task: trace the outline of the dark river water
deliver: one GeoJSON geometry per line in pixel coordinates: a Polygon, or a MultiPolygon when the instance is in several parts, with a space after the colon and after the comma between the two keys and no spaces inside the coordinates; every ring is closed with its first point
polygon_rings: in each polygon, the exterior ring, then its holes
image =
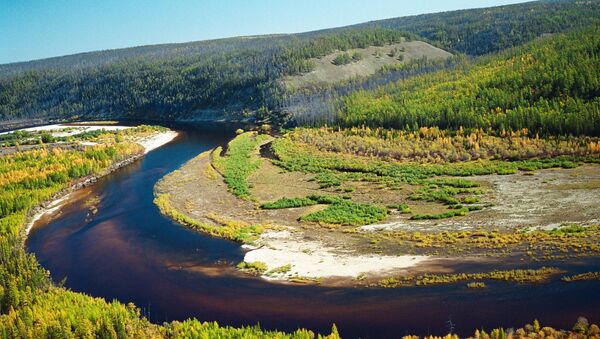
{"type": "MultiPolygon", "coordinates": [[[[66,287],[95,296],[135,303],[154,322],[181,320],[191,317],[233,326],[259,324],[264,328],[290,331],[302,327],[327,334],[335,322],[343,337],[394,338],[407,334],[447,334],[450,320],[456,332],[462,335],[470,335],[475,328],[510,327],[520,326],[537,318],[543,324],[570,329],[579,314],[596,323],[600,321],[600,282],[556,283],[536,285],[490,282],[488,289],[468,290],[464,283],[446,286],[387,289],[338,288],[275,284],[237,273],[231,266],[242,260],[244,252],[238,244],[209,237],[187,229],[162,216],[153,203],[153,187],[158,180],[201,152],[226,142],[233,135],[231,127],[212,125],[207,127],[183,130],[181,136],[171,143],[150,153],[146,157],[103,178],[96,184],[75,193],[56,218],[38,222],[30,234],[27,246],[58,283],[66,277],[66,287]],[[84,202],[94,195],[99,197],[98,213],[90,217],[84,202]]],[[[592,258],[560,265],[576,272],[600,270],[600,260],[592,258]]],[[[469,268],[491,270],[499,266],[469,268]]]]}

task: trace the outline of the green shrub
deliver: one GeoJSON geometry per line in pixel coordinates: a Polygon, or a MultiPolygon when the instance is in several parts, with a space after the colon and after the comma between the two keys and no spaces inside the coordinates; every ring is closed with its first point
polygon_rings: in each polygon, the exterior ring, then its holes
{"type": "Polygon", "coordinates": [[[262,204],[259,208],[266,209],[279,209],[292,208],[308,206],[317,204],[317,202],[309,198],[285,198],[285,197],[275,201],[262,204]]]}
{"type": "Polygon", "coordinates": [[[338,54],[333,60],[332,63],[337,66],[348,64],[353,60],[351,56],[347,53],[340,53],[342,54],[338,54]]]}
{"type": "Polygon", "coordinates": [[[316,222],[321,223],[332,224],[349,225],[356,226],[368,224],[383,220],[387,215],[387,210],[380,207],[369,204],[357,203],[345,200],[344,200],[334,202],[329,206],[323,210],[308,214],[299,218],[300,221],[316,222]]]}

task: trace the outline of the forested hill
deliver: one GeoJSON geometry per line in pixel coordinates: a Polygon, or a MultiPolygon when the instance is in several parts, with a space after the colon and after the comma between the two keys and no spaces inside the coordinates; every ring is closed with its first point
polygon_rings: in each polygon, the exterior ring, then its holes
{"type": "Polygon", "coordinates": [[[380,87],[374,90],[358,91],[346,97],[337,122],[343,125],[354,126],[363,124],[374,127],[406,128],[416,130],[421,126],[455,130],[466,128],[502,133],[527,129],[532,133],[543,135],[600,135],[600,25],[588,28],[545,37],[524,45],[455,69],[426,74],[380,87]]]}
{"type": "Polygon", "coordinates": [[[599,1],[535,1],[520,4],[477,9],[462,10],[442,13],[428,14],[375,21],[357,25],[351,27],[359,28],[376,27],[394,29],[412,33],[427,40],[435,43],[440,47],[453,52],[459,52],[471,55],[481,55],[498,51],[523,44],[543,34],[557,33],[571,28],[587,26],[598,22],[599,9],[599,1]]]}
{"type": "MultiPolygon", "coordinates": [[[[282,121],[290,115],[297,117],[293,109],[287,106],[285,98],[289,97],[279,80],[286,75],[309,72],[314,66],[309,59],[326,55],[335,51],[396,43],[402,39],[423,40],[450,51],[476,56],[517,46],[545,34],[562,32],[573,28],[597,25],[600,21],[600,1],[545,1],[490,8],[432,14],[371,22],[358,25],[299,34],[235,38],[177,44],[146,46],[81,54],[21,63],[0,65],[0,122],[36,119],[140,118],[162,120],[209,120],[250,118],[282,121]]],[[[379,83],[389,78],[380,76],[379,83]]]]}

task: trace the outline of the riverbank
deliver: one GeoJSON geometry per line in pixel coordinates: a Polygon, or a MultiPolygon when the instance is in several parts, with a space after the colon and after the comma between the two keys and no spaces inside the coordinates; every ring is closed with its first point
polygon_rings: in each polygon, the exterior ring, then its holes
{"type": "MultiPolygon", "coordinates": [[[[392,337],[400,331],[408,333],[443,333],[449,313],[457,324],[457,333],[472,334],[472,328],[508,326],[536,318],[563,328],[571,328],[573,320],[582,315],[597,323],[595,312],[598,299],[594,294],[595,282],[561,283],[560,276],[553,276],[550,283],[512,283],[501,281],[485,281],[486,288],[472,289],[466,286],[473,281],[462,281],[441,286],[394,287],[394,280],[384,275],[379,280],[387,280],[382,289],[376,279],[372,288],[346,287],[328,279],[321,279],[321,284],[297,278],[292,281],[263,279],[236,270],[235,265],[244,260],[245,251],[237,244],[177,225],[159,214],[159,210],[152,203],[152,188],[161,177],[176,170],[202,152],[226,143],[233,134],[231,130],[217,131],[207,128],[196,131],[188,130],[170,146],[157,149],[148,157],[110,175],[90,187],[75,192],[57,217],[39,222],[27,241],[27,248],[50,273],[56,283],[68,276],[65,287],[108,300],[118,299],[123,305],[131,302],[142,307],[149,320],[157,324],[194,317],[209,321],[216,320],[221,324],[261,324],[263,328],[294,331],[298,326],[327,334],[333,321],[349,337],[364,337],[372,333],[371,328],[374,323],[382,337],[392,337]],[[471,313],[472,309],[495,309],[494,313],[471,313]],[[236,299],[236,308],[231,308],[231,299],[236,299]],[[153,306],[151,310],[143,307],[149,303],[153,306]],[[506,319],[505,314],[512,314],[512,319],[506,319]],[[559,312],[553,305],[561,305],[559,312]]],[[[464,262],[455,268],[448,262],[433,259],[425,262],[410,270],[416,276],[429,271],[434,265],[447,268],[448,274],[453,269],[464,269],[464,262]]],[[[472,272],[510,269],[508,265],[478,258],[469,262],[472,272]]],[[[584,267],[566,268],[570,277],[576,272],[598,271],[593,258],[588,258],[584,267]]],[[[521,268],[536,268],[544,264],[522,262],[521,268]]],[[[258,181],[251,175],[252,193],[259,189],[258,181]]],[[[291,189],[297,182],[288,180],[280,189],[291,189]]],[[[295,172],[289,172],[299,179],[311,177],[295,172]]],[[[457,279],[450,276],[443,278],[448,281],[457,279]]]]}
{"type": "Polygon", "coordinates": [[[381,162],[372,158],[361,169],[363,158],[347,154],[339,159],[319,160],[316,156],[333,157],[333,152],[316,153],[307,145],[280,145],[287,139],[258,137],[256,133],[244,133],[230,143],[225,154],[219,148],[202,154],[166,176],[156,186],[154,191],[163,213],[188,225],[203,225],[198,230],[218,237],[235,224],[238,230],[253,229],[251,237],[227,237],[244,243],[245,255],[238,269],[271,281],[313,283],[335,286],[380,286],[387,281],[422,274],[442,275],[461,272],[456,270],[461,264],[494,265],[510,255],[519,263],[530,263],[540,267],[545,260],[567,260],[574,256],[593,256],[600,253],[600,247],[595,241],[600,234],[598,227],[599,212],[592,208],[594,197],[600,195],[599,166],[595,164],[572,163],[573,170],[527,162],[519,166],[541,166],[536,172],[520,172],[515,166],[513,174],[489,175],[514,164],[507,162],[468,162],[449,165],[445,171],[452,172],[452,166],[474,166],[475,174],[466,178],[444,175],[405,183],[393,177],[369,176],[368,168],[390,166],[414,166],[392,161],[381,162]],[[349,173],[325,168],[334,161],[349,173]],[[590,206],[582,211],[573,206],[590,206]],[[491,169],[476,169],[484,165],[491,169]]]}
{"type": "MultiPolygon", "coordinates": [[[[51,217],[55,216],[65,202],[67,202],[70,195],[75,191],[93,184],[99,179],[118,169],[126,166],[136,161],[141,158],[146,154],[174,140],[179,134],[177,131],[167,130],[137,140],[136,143],[143,147],[143,152],[138,154],[134,154],[122,160],[117,162],[102,172],[84,177],[73,182],[69,187],[58,192],[45,202],[33,208],[27,213],[26,224],[23,234],[25,240],[39,219],[45,217],[51,217]]],[[[55,131],[66,128],[69,128],[68,134],[72,134],[73,125],[57,125],[42,126],[26,129],[32,131],[55,131]]],[[[129,126],[120,126],[116,125],[104,126],[84,126],[84,132],[91,130],[105,129],[112,131],[118,131],[132,128],[129,126]]],[[[93,142],[85,146],[93,146],[98,143],[93,142]]]]}

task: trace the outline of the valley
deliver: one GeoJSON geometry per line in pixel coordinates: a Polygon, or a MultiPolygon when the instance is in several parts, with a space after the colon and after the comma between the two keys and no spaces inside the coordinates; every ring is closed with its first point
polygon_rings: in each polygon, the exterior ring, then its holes
{"type": "MultiPolygon", "coordinates": [[[[0,20],[13,38],[3,52],[22,56],[0,68],[0,338],[394,338],[417,339],[600,338],[600,214],[600,1],[567,0],[526,2],[473,9],[414,3],[389,5],[400,11],[424,5],[418,14],[298,33],[253,34],[257,32],[299,32],[301,27],[331,27],[317,23],[383,9],[382,4],[339,3],[334,15],[306,15],[307,4],[258,1],[242,9],[223,2],[219,13],[205,3],[174,2],[168,5],[150,2],[125,21],[110,12],[129,3],[100,4],[92,16],[82,4],[44,4],[6,4],[9,20],[0,20]],[[79,32],[95,51],[31,60],[33,55],[57,55],[35,39],[32,11],[55,14],[36,19],[55,47],[73,51],[79,32]],[[68,27],[69,39],[55,39],[56,27],[68,27]],[[142,30],[152,40],[130,40],[142,30]],[[73,12],[87,24],[62,17],[73,12]],[[95,17],[103,17],[108,23],[98,27],[95,17]],[[186,42],[146,45],[166,40],[186,42]]],[[[317,5],[324,12],[334,1],[317,5]]]]}

